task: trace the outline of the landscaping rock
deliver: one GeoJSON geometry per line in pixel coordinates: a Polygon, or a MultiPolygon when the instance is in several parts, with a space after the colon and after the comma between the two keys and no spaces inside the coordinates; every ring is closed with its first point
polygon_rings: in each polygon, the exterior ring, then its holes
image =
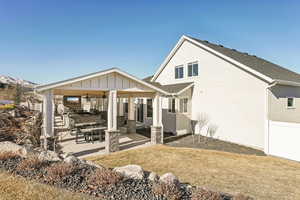
{"type": "Polygon", "coordinates": [[[12,152],[17,154],[21,156],[22,157],[26,157],[27,155],[27,151],[25,147],[18,145],[12,142],[6,141],[4,142],[0,142],[0,152],[12,152]]]}
{"type": "Polygon", "coordinates": [[[160,177],[160,182],[162,182],[168,184],[176,184],[176,185],[180,183],[178,178],[172,173],[167,173],[163,175],[160,177]]]}
{"type": "Polygon", "coordinates": [[[126,165],[128,166],[118,167],[114,168],[114,172],[115,171],[122,174],[126,177],[134,179],[143,179],[144,177],[144,171],[141,166],[137,165],[126,165]]]}
{"type": "Polygon", "coordinates": [[[38,157],[39,159],[47,161],[61,161],[61,160],[58,155],[58,154],[53,151],[44,151],[40,153],[38,157]]]}
{"type": "Polygon", "coordinates": [[[151,172],[148,177],[149,180],[153,182],[158,182],[160,178],[155,172],[151,172]]]}
{"type": "Polygon", "coordinates": [[[78,158],[72,155],[67,156],[65,159],[64,157],[64,162],[71,164],[81,163],[81,160],[78,158]]]}

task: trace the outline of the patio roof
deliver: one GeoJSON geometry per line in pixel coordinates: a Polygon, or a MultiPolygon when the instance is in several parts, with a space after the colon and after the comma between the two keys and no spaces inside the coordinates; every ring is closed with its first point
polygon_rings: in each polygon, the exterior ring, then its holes
{"type": "Polygon", "coordinates": [[[164,95],[168,95],[170,94],[163,89],[151,84],[125,72],[117,68],[112,68],[105,70],[101,71],[61,81],[43,85],[36,86],[35,89],[36,92],[41,93],[45,91],[52,90],[54,91],[54,94],[65,95],[86,95],[87,93],[96,95],[100,95],[107,91],[112,90],[117,90],[120,94],[129,93],[151,93],[158,92],[164,95]]]}

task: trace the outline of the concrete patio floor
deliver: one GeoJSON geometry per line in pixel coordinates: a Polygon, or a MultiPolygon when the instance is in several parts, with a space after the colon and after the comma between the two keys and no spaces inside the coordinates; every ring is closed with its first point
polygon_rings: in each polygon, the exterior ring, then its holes
{"type": "MultiPolygon", "coordinates": [[[[83,137],[80,137],[78,142],[77,144],[75,140],[76,136],[71,135],[69,131],[66,130],[62,123],[60,119],[56,118],[56,120],[55,118],[56,124],[55,128],[59,136],[58,143],[60,147],[60,150],[65,153],[71,154],[77,157],[82,158],[90,156],[94,156],[101,155],[105,154],[105,142],[103,141],[86,142],[83,137]]],[[[119,139],[120,147],[120,151],[124,150],[137,148],[151,145],[150,140],[150,138],[149,138],[137,133],[131,133],[127,134],[121,134],[119,139]]]]}

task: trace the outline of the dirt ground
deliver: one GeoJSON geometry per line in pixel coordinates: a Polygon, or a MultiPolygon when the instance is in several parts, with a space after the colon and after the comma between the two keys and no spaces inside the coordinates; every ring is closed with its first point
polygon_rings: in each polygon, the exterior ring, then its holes
{"type": "Polygon", "coordinates": [[[184,135],[186,136],[178,137],[173,137],[175,138],[170,137],[166,139],[165,138],[165,143],[170,146],[177,147],[184,147],[202,149],[214,150],[234,153],[245,154],[263,156],[265,156],[264,152],[259,150],[240,145],[215,139],[209,138],[202,136],[194,135],[196,136],[188,135],[184,135]]]}

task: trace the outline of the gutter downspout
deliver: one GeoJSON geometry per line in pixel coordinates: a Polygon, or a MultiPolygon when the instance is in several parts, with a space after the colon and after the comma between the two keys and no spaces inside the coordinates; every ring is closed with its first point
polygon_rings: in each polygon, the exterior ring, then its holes
{"type": "Polygon", "coordinates": [[[273,87],[279,83],[276,81],[275,81],[270,84],[270,85],[266,87],[265,95],[266,101],[265,99],[266,105],[266,122],[267,126],[266,124],[265,137],[265,146],[264,151],[268,156],[269,152],[269,128],[270,124],[269,115],[269,89],[273,87]]]}

